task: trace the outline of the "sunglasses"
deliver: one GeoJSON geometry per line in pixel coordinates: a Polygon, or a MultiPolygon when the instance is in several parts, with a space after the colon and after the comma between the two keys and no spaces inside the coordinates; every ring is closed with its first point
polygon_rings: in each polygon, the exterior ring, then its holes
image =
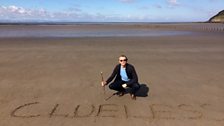
{"type": "Polygon", "coordinates": [[[119,60],[120,62],[127,61],[127,59],[123,59],[125,60],[119,60]]]}

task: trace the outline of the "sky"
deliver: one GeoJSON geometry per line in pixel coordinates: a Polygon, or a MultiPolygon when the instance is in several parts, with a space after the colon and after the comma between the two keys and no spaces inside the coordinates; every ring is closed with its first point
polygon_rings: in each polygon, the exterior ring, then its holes
{"type": "Polygon", "coordinates": [[[23,22],[32,21],[42,21],[83,22],[192,22],[207,21],[211,17],[218,13],[219,11],[224,10],[224,0],[0,0],[0,22],[11,21],[25,21],[23,22]]]}

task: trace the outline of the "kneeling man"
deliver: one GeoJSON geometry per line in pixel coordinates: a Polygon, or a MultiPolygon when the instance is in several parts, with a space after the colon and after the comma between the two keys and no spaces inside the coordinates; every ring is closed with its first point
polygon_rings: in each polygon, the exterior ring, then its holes
{"type": "Polygon", "coordinates": [[[110,89],[115,90],[119,92],[118,96],[123,96],[126,88],[131,88],[131,93],[130,91],[131,97],[131,98],[135,100],[136,98],[136,94],[135,96],[136,91],[140,88],[140,86],[138,82],[138,77],[136,72],[134,66],[128,63],[127,64],[128,59],[125,55],[121,55],[119,58],[119,64],[115,66],[115,67],[110,77],[104,82],[102,82],[102,86],[108,85],[109,84],[109,87],[110,89]],[[114,79],[115,78],[114,82],[110,84],[109,83],[114,79]]]}

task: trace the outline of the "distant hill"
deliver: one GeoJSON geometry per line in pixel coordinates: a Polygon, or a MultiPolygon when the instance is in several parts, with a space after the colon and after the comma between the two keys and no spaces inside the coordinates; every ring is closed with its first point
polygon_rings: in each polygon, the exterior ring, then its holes
{"type": "Polygon", "coordinates": [[[216,15],[211,18],[210,18],[208,22],[215,23],[224,23],[224,10],[221,11],[216,15]]]}

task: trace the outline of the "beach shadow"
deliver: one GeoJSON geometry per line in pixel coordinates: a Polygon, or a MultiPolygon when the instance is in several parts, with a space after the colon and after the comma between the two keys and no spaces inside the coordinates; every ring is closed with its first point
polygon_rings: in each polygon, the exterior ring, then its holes
{"type": "MultiPolygon", "coordinates": [[[[140,87],[136,93],[135,92],[136,97],[147,97],[149,92],[149,88],[148,88],[147,84],[140,84],[139,83],[140,87]]],[[[131,89],[130,88],[126,89],[125,95],[126,94],[131,92],[131,89]]]]}
{"type": "Polygon", "coordinates": [[[140,88],[139,89],[136,93],[136,95],[135,93],[136,97],[147,97],[149,92],[149,87],[145,84],[140,84],[140,88]]]}

